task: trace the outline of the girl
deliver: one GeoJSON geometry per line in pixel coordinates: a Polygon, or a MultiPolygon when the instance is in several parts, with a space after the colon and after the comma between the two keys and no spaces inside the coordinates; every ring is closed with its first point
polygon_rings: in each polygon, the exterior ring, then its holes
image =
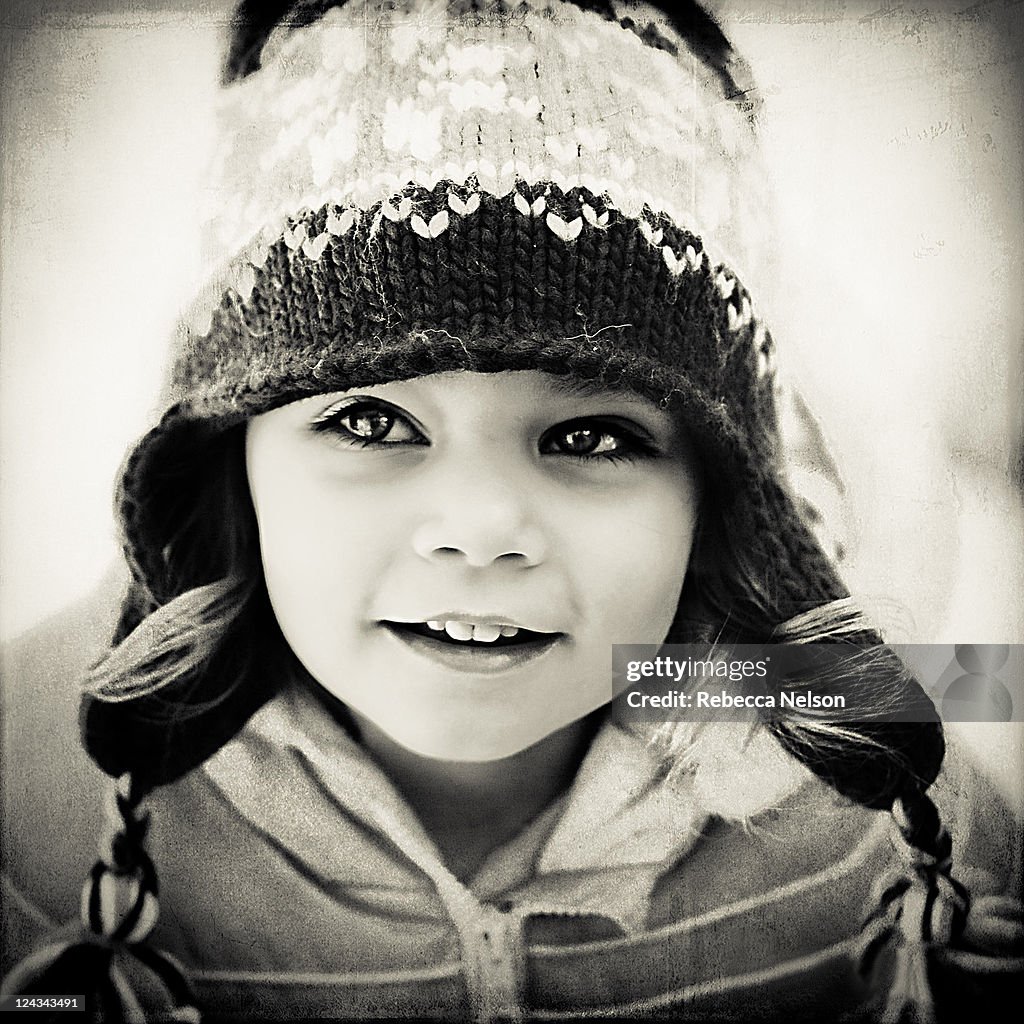
{"type": "MultiPolygon", "coordinates": [[[[132,577],[110,649],[89,672],[81,718],[85,750],[118,785],[81,905],[84,930],[44,944],[9,975],[7,991],[84,994],[94,1017],[129,1020],[402,1016],[486,1020],[582,1015],[927,1018],[1010,986],[1019,931],[1016,904],[951,876],[951,839],[928,792],[944,758],[941,727],[923,692],[852,607],[837,572],[785,486],[775,409],[774,344],[743,281],[757,279],[766,233],[745,69],[713,22],[694,4],[668,14],[610,3],[292,3],[268,16],[244,4],[232,43],[209,225],[209,270],[176,353],[167,413],[127,458],[117,500],[132,577]],[[753,727],[620,724],[610,719],[610,644],[830,639],[875,648],[869,684],[892,719],[845,722],[767,712],[753,727]]],[[[45,853],[19,853],[8,898],[14,947],[30,939],[53,876],[45,853]]],[[[820,691],[868,686],[855,675],[814,683],[820,691]]]]}

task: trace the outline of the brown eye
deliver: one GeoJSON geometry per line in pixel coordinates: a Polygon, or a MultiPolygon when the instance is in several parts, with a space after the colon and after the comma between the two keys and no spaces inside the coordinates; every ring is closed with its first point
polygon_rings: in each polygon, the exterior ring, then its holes
{"type": "Polygon", "coordinates": [[[635,425],[619,420],[599,419],[587,417],[561,423],[547,431],[541,439],[540,450],[542,454],[571,456],[587,460],[623,460],[655,455],[658,450],[651,439],[635,425]]]}
{"type": "Polygon", "coordinates": [[[348,413],[337,422],[354,436],[366,441],[380,441],[389,434],[394,424],[394,418],[384,411],[378,410],[366,410],[348,413]]]}
{"type": "Polygon", "coordinates": [[[565,432],[554,439],[556,447],[569,454],[592,454],[605,442],[614,442],[613,438],[609,435],[597,430],[586,428],[579,428],[565,432]]]}
{"type": "Polygon", "coordinates": [[[326,434],[344,445],[360,447],[386,447],[427,444],[427,440],[402,412],[377,399],[360,398],[347,400],[332,407],[312,421],[312,429],[318,433],[326,434]]]}

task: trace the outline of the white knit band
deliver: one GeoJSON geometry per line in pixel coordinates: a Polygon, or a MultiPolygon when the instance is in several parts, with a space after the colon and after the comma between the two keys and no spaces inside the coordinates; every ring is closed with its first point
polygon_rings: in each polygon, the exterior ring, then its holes
{"type": "MultiPolygon", "coordinates": [[[[676,55],[649,45],[623,25],[568,3],[482,4],[433,1],[392,5],[375,0],[353,0],[304,28],[278,28],[264,48],[261,70],[225,89],[220,112],[221,133],[206,210],[206,301],[200,319],[228,285],[245,298],[253,267],[262,266],[269,246],[282,238],[311,259],[319,259],[331,235],[344,234],[359,211],[384,203],[379,216],[407,219],[416,232],[428,238],[444,232],[450,215],[471,215],[475,192],[506,197],[521,183],[551,182],[565,193],[580,185],[626,215],[651,224],[647,242],[660,247],[655,214],[705,237],[706,247],[747,281],[758,276],[754,255],[764,251],[767,198],[749,123],[709,71],[680,44],[676,55]],[[443,180],[470,187],[450,200],[450,211],[419,218],[414,202],[404,195],[410,184],[430,189],[443,180]],[[330,203],[334,210],[321,236],[309,237],[297,219],[330,203]]],[[[568,241],[580,227],[548,215],[548,226],[568,241]]],[[[533,195],[515,201],[526,215],[542,214],[533,195]]],[[[670,269],[686,269],[684,252],[664,254],[670,269]]]]}

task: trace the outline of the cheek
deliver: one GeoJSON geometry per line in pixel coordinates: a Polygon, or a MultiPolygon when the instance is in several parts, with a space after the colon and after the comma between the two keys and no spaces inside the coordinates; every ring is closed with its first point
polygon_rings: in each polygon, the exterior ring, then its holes
{"type": "Polygon", "coordinates": [[[666,636],[677,606],[692,547],[699,503],[696,485],[686,467],[665,467],[642,478],[637,486],[624,491],[616,502],[603,510],[603,515],[587,517],[586,535],[578,535],[578,561],[584,566],[594,619],[600,623],[607,643],[660,643],[666,636]]]}
{"type": "Polygon", "coordinates": [[[289,458],[270,443],[250,447],[248,463],[250,488],[257,517],[261,552],[268,595],[282,632],[301,661],[316,675],[350,657],[362,627],[369,585],[380,576],[388,542],[387,527],[373,501],[361,501],[349,482],[345,486],[325,475],[308,472],[301,460],[289,458]]]}

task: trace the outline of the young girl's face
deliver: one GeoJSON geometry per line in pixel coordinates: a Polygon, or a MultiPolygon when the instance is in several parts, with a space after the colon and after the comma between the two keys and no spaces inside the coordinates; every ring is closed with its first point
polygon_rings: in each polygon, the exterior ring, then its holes
{"type": "Polygon", "coordinates": [[[698,501],[697,473],[685,438],[668,413],[634,394],[598,389],[533,371],[491,373],[447,373],[306,399],[256,417],[247,428],[247,468],[270,600],[286,640],[314,678],[360,717],[409,750],[438,759],[486,761],[513,755],[588,714],[611,699],[611,644],[662,642],[677,606],[694,532],[698,501]]]}

